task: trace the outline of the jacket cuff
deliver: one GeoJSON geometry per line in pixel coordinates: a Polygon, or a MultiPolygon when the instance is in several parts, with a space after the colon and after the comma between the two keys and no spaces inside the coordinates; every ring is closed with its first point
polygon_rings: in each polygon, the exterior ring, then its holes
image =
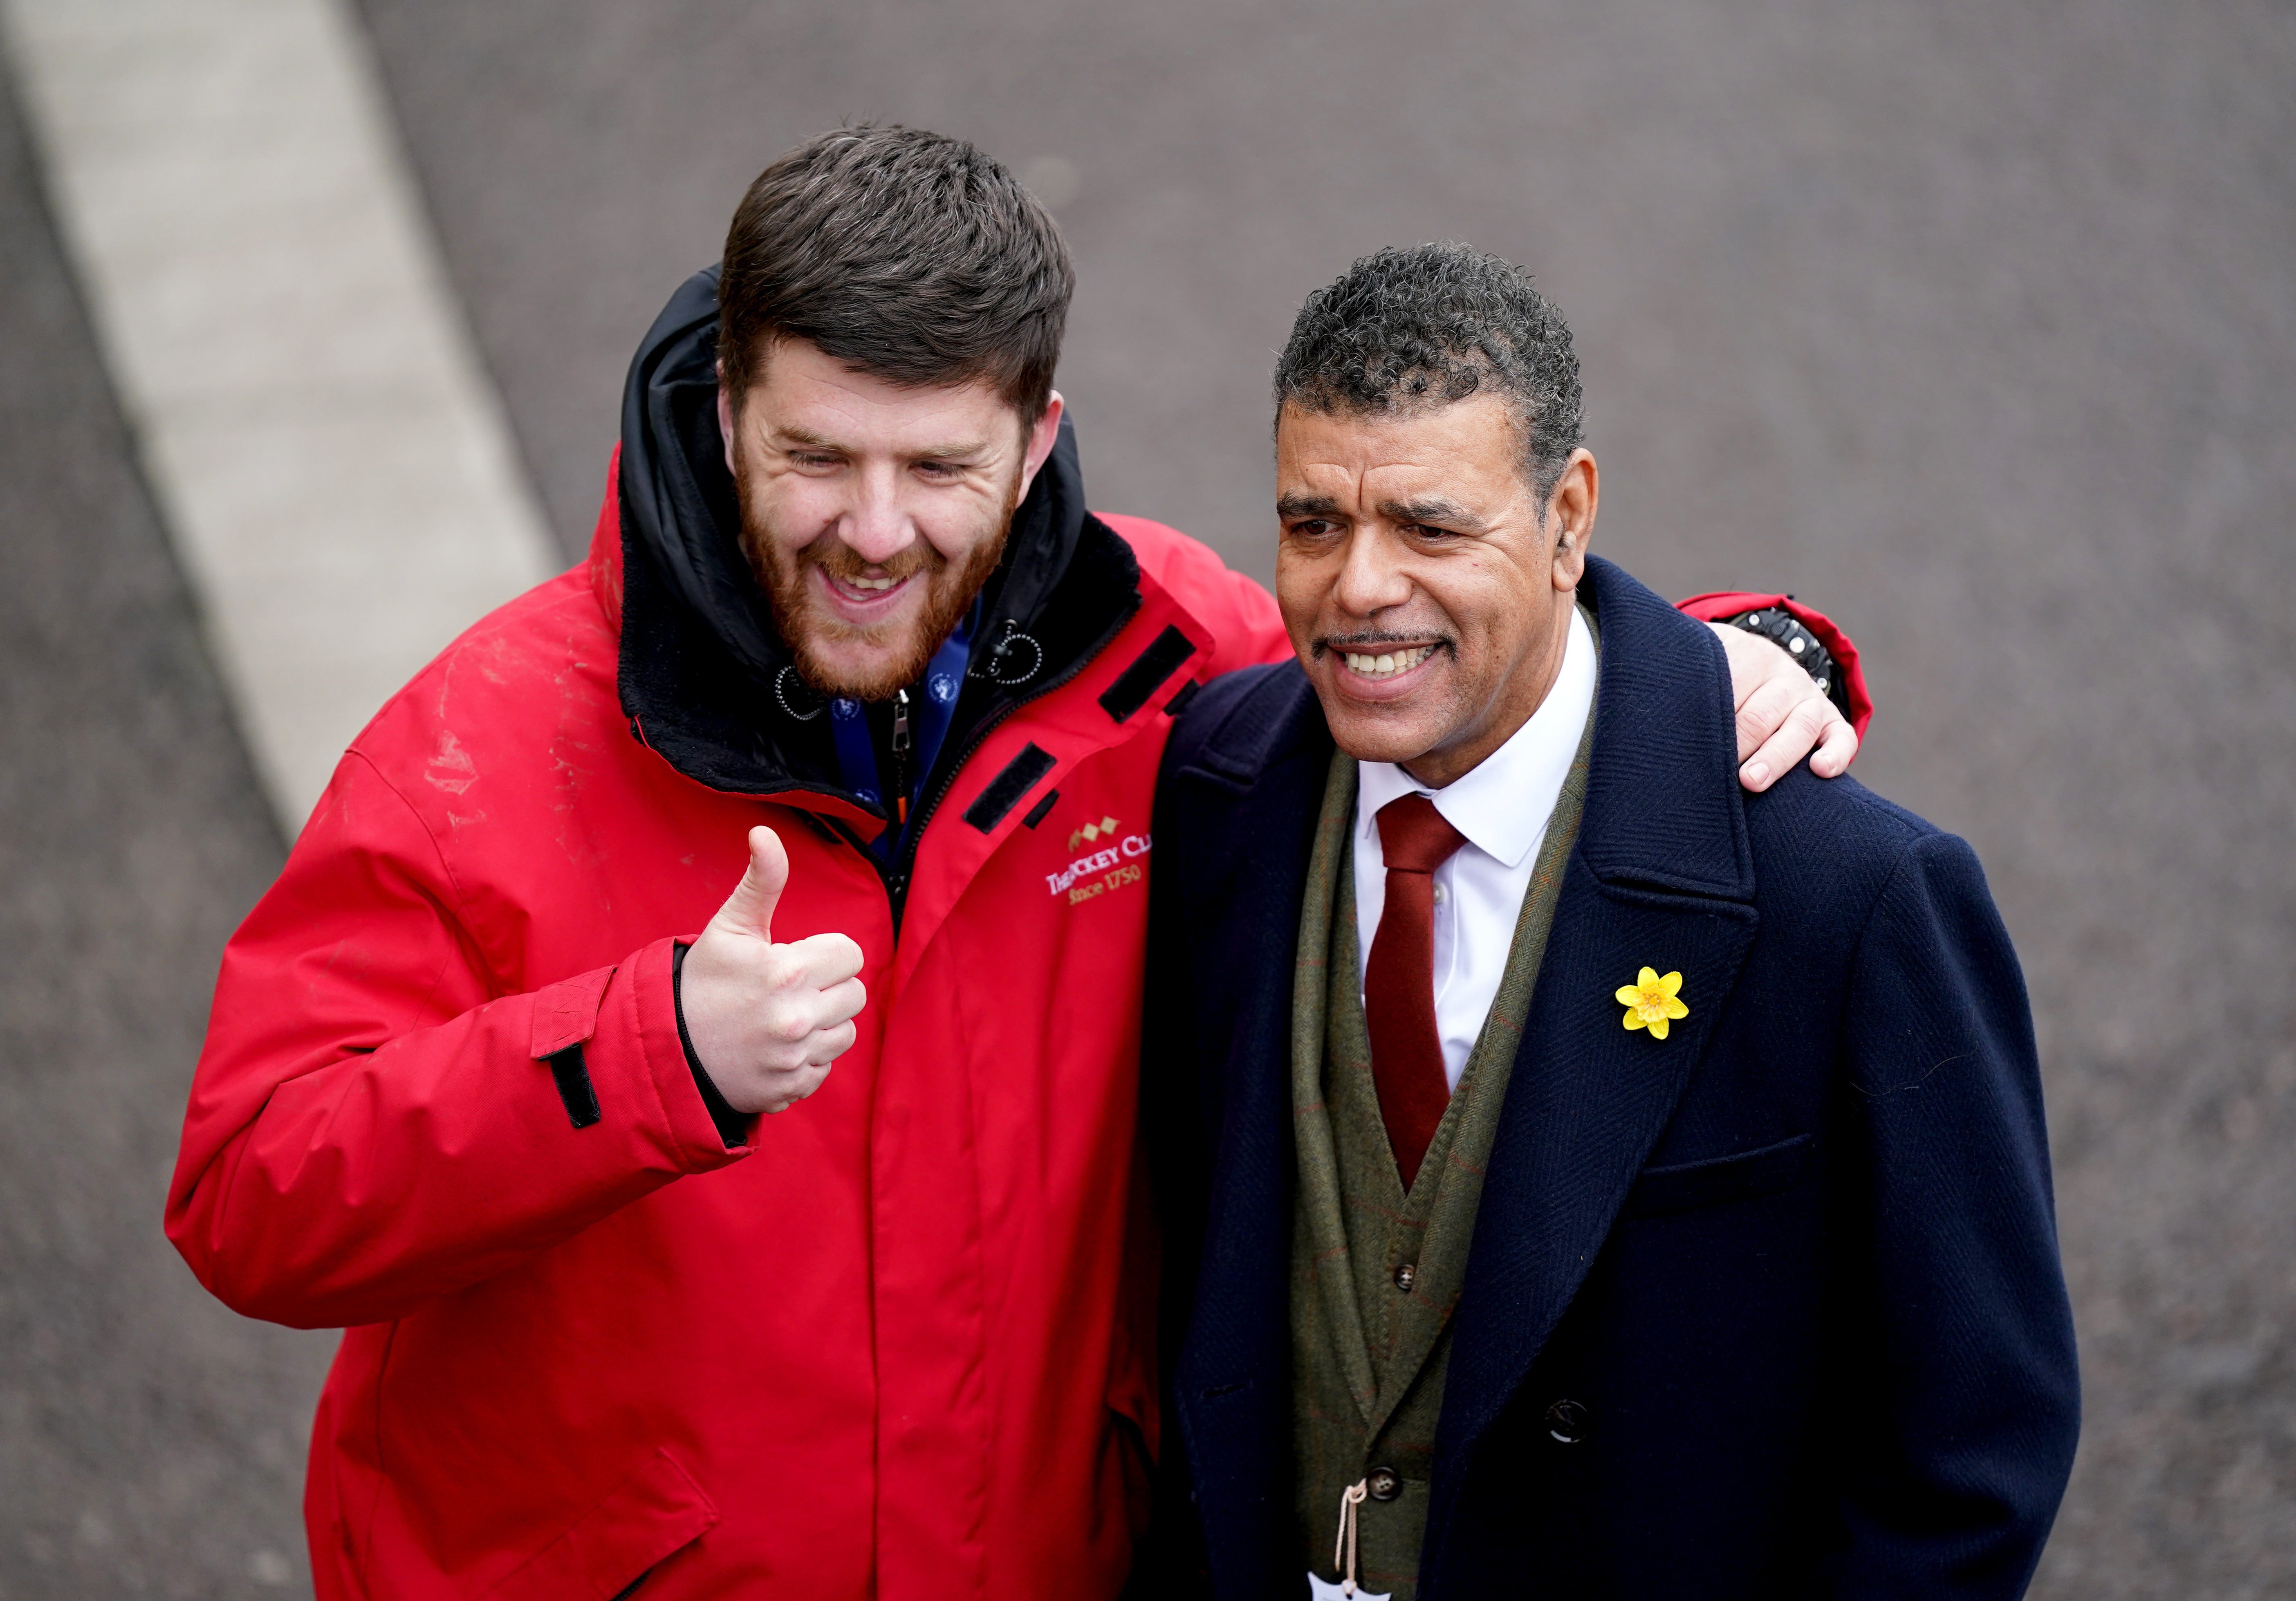
{"type": "Polygon", "coordinates": [[[745,1147],[727,1147],[695,1086],[680,1036],[673,968],[674,940],[665,938],[641,949],[627,965],[629,1002],[643,1045],[644,1070],[667,1128],[678,1167],[690,1173],[714,1170],[750,1154],[745,1147]]]}
{"type": "Polygon", "coordinates": [[[1874,708],[1862,670],[1857,648],[1849,636],[1826,615],[1782,593],[1715,592],[1693,596],[1677,603],[1677,609],[1702,621],[1719,621],[1748,612],[1774,607],[1784,608],[1813,634],[1824,647],[1841,676],[1847,717],[1862,743],[1866,736],[1874,708]]]}
{"type": "Polygon", "coordinates": [[[755,1117],[737,1111],[726,1102],[701,1062],[692,1043],[682,1006],[682,966],[690,945],[684,942],[674,942],[671,961],[671,981],[678,1038],[693,1081],[711,1121],[727,1151],[746,1146],[755,1117]]]}

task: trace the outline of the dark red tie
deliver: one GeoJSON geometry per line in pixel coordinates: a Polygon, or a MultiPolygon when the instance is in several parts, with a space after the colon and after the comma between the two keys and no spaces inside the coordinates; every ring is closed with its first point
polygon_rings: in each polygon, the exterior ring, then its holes
{"type": "Polygon", "coordinates": [[[1385,899],[1365,976],[1365,1006],[1378,1098],[1398,1171],[1406,1190],[1411,1186],[1447,1106],[1450,1094],[1436,1021],[1433,977],[1433,872],[1466,842],[1425,796],[1412,793],[1384,805],[1376,815],[1385,866],[1385,899]]]}

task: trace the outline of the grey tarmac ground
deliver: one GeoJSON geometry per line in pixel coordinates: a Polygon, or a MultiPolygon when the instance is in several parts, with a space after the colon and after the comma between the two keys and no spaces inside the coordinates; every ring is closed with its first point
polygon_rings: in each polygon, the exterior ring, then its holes
{"type": "MultiPolygon", "coordinates": [[[[2074,1482],[2035,1593],[2058,1598],[2296,1597],[2296,12],[2273,0],[2103,4],[1628,0],[1597,9],[1509,0],[1168,0],[1160,5],[364,1],[364,15],[456,285],[558,536],[574,552],[594,516],[630,348],[682,275],[712,259],[742,184],[782,148],[841,119],[894,117],[976,138],[1056,200],[1082,272],[1065,369],[1095,505],[1169,520],[1262,577],[1270,571],[1266,374],[1300,295],[1379,243],[1461,236],[1531,265],[1577,327],[1606,494],[1597,546],[1668,593],[1747,585],[1792,588],[1852,628],[1883,706],[1858,776],[1976,844],[2027,965],[2048,1082],[2063,1244],[2084,1346],[2087,1422],[2074,1482]]],[[[218,943],[279,860],[186,598],[134,466],[11,119],[0,119],[0,1597],[234,1594],[305,1580],[293,1527],[300,1438],[327,1342],[243,1323],[206,1302],[157,1235],[158,1205],[218,943]]]]}
{"type": "Polygon", "coordinates": [[[0,76],[0,1597],[218,1597],[308,1586],[298,1508],[308,1422],[333,1339],[245,1321],[207,1297],[159,1231],[160,1214],[220,944],[279,868],[283,845],[260,795],[42,205],[15,100],[0,76]]]}

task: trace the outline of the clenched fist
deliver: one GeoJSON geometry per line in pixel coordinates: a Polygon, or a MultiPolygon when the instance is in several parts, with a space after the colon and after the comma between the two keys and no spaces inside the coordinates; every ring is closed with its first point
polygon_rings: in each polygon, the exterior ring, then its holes
{"type": "Polygon", "coordinates": [[[779,945],[771,939],[772,917],[790,872],[785,850],[773,830],[760,825],[749,832],[750,864],[742,881],[684,957],[679,998],[692,1047],[724,1099],[738,1112],[775,1113],[809,1095],[825,1080],[830,1063],[853,1045],[857,1031],[853,1020],[866,1000],[858,977],[864,956],[856,940],[834,932],[779,945]]]}

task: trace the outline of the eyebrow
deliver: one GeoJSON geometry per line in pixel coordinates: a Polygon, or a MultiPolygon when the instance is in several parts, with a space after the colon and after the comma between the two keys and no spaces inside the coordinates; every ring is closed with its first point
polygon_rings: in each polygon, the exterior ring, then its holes
{"type": "Polygon", "coordinates": [[[821,448],[842,448],[832,440],[806,429],[793,425],[783,424],[774,427],[773,432],[777,441],[788,445],[821,448]]]}
{"type": "MultiPolygon", "coordinates": [[[[773,430],[776,439],[783,446],[843,452],[849,447],[840,442],[795,425],[779,425],[773,430]]],[[[962,460],[977,455],[988,447],[987,441],[978,440],[967,443],[946,443],[906,454],[911,460],[962,460]]]]}
{"type": "MultiPolygon", "coordinates": [[[[1442,524],[1473,533],[1487,532],[1490,524],[1456,503],[1439,496],[1407,501],[1382,500],[1375,507],[1382,516],[1395,522],[1442,524]]],[[[1293,492],[1281,496],[1276,505],[1279,516],[1286,519],[1335,515],[1342,510],[1334,497],[1293,492]]]]}
{"type": "Polygon", "coordinates": [[[1377,508],[1381,514],[1390,521],[1404,523],[1430,523],[1446,525],[1468,532],[1486,532],[1488,523],[1456,503],[1439,496],[1407,501],[1382,500],[1377,508]]]}

